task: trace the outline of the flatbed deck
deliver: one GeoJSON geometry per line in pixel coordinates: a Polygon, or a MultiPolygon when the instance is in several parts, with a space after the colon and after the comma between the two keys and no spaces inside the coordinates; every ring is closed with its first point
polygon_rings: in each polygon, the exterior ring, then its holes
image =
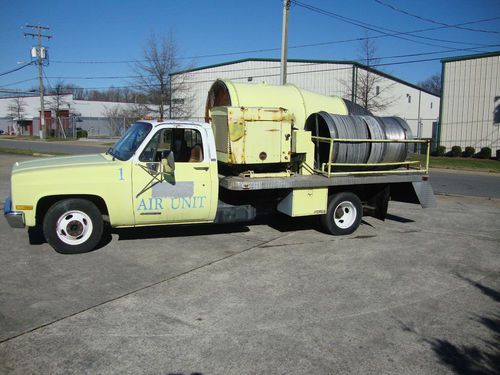
{"type": "Polygon", "coordinates": [[[428,174],[424,171],[410,170],[395,174],[382,174],[378,171],[372,175],[368,174],[358,175],[348,173],[329,177],[317,174],[313,175],[294,175],[287,177],[255,177],[229,176],[219,175],[219,182],[220,186],[229,190],[237,191],[254,190],[278,189],[297,188],[312,188],[330,186],[341,186],[371,184],[419,182],[428,180],[428,174]]]}

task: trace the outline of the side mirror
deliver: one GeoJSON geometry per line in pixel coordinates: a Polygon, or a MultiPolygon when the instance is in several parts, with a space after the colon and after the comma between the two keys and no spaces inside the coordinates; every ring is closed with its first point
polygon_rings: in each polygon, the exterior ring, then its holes
{"type": "Polygon", "coordinates": [[[173,151],[171,151],[166,158],[162,158],[161,161],[162,171],[164,174],[168,174],[173,175],[175,171],[175,162],[174,155],[173,151]]]}

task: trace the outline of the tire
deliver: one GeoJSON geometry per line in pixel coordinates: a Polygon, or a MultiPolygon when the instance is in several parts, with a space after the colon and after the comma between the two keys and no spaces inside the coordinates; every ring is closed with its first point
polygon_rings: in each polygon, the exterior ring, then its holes
{"type": "Polygon", "coordinates": [[[74,254],[88,252],[94,249],[101,240],[103,232],[103,221],[101,213],[94,203],[83,199],[65,199],[57,202],[50,207],[43,220],[43,233],[48,243],[58,252],[64,254],[74,254]]]}
{"type": "Polygon", "coordinates": [[[362,217],[362,205],[358,196],[350,192],[342,192],[340,193],[332,194],[329,198],[328,202],[327,213],[321,216],[320,220],[323,228],[327,233],[335,235],[347,235],[353,233],[360,225],[362,217]]]}

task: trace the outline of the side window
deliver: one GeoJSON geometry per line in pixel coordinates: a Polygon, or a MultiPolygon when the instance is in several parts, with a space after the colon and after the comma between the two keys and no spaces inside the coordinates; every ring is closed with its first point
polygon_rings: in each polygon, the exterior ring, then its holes
{"type": "Polygon", "coordinates": [[[138,159],[142,162],[160,162],[162,158],[166,158],[171,149],[173,129],[162,129],[155,134],[146,147],[138,159]]]}
{"type": "Polygon", "coordinates": [[[173,141],[173,145],[174,157],[176,162],[188,162],[192,163],[197,162],[202,162],[204,157],[203,151],[203,146],[201,134],[198,130],[194,129],[175,129],[174,134],[173,141]]]}
{"type": "Polygon", "coordinates": [[[188,162],[192,163],[197,162],[202,162],[204,158],[203,146],[201,134],[197,129],[168,128],[170,129],[163,129],[157,132],[150,141],[138,159],[142,162],[160,162],[162,158],[166,158],[170,152],[173,152],[175,161],[178,162],[188,162]]]}

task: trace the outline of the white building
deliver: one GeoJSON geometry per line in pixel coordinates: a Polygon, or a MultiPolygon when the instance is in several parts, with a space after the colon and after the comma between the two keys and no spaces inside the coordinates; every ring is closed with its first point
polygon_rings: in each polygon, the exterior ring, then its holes
{"type": "MultiPolygon", "coordinates": [[[[82,100],[74,99],[72,94],[59,95],[44,95],[44,105],[47,117],[47,113],[53,105],[54,101],[58,98],[60,105],[59,109],[63,116],[69,117],[74,116],[76,122],[76,126],[89,132],[89,135],[111,135],[113,124],[107,118],[109,110],[116,108],[124,110],[130,109],[133,103],[127,103],[96,101],[82,100]]],[[[0,98],[0,127],[5,133],[9,129],[15,129],[25,134],[38,135],[39,124],[40,120],[40,98],[37,96],[12,96],[0,98]],[[16,106],[16,101],[22,103],[23,110],[21,118],[17,118],[9,107],[16,106]],[[18,120],[22,120],[23,126],[17,129],[17,124],[18,120]]],[[[54,122],[56,114],[52,112],[51,116],[54,122]]],[[[124,123],[128,120],[123,119],[124,123]]]]}
{"type": "MultiPolygon", "coordinates": [[[[439,96],[431,93],[417,86],[380,71],[355,62],[342,61],[296,60],[289,59],[287,66],[287,82],[304,89],[325,95],[336,95],[359,103],[359,98],[354,97],[356,84],[360,84],[362,75],[373,74],[377,77],[376,89],[381,101],[389,103],[384,110],[374,114],[380,116],[398,116],[405,119],[410,126],[415,137],[424,138],[431,138],[438,119],[440,100],[439,96]]],[[[276,59],[245,59],[221,64],[202,67],[179,72],[172,74],[173,85],[180,81],[186,88],[179,90],[182,94],[174,94],[172,99],[175,106],[175,101],[187,101],[193,118],[197,120],[204,120],[205,105],[208,91],[213,82],[219,78],[233,80],[237,82],[258,83],[264,81],[270,84],[279,84],[280,74],[280,61],[276,59]]]]}
{"type": "Polygon", "coordinates": [[[496,52],[442,59],[442,94],[440,128],[440,144],[444,146],[449,150],[452,146],[457,145],[462,147],[473,146],[478,152],[481,147],[490,147],[495,155],[495,150],[500,149],[500,50],[496,52]]]}

